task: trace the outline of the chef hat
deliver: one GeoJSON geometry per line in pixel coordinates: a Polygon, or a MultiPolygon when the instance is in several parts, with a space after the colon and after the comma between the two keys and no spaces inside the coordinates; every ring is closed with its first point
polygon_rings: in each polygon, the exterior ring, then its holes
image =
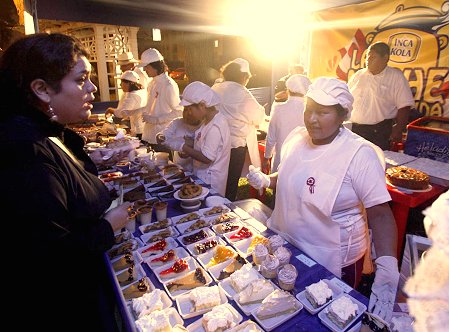
{"type": "Polygon", "coordinates": [[[204,102],[207,107],[215,106],[221,102],[220,96],[213,90],[207,85],[199,81],[195,81],[187,85],[183,92],[182,96],[182,100],[180,104],[182,106],[188,106],[194,104],[198,104],[204,102]]]}
{"type": "Polygon", "coordinates": [[[249,62],[246,60],[242,58],[237,58],[232,61],[232,62],[240,65],[240,71],[244,73],[248,73],[251,77],[251,73],[249,67],[249,62]]]}
{"type": "Polygon", "coordinates": [[[348,111],[346,118],[349,119],[352,111],[352,106],[354,99],[346,83],[336,78],[326,77],[319,77],[309,86],[309,90],[307,92],[306,97],[313,99],[317,103],[325,106],[329,106],[339,104],[348,111]]]}
{"type": "Polygon", "coordinates": [[[150,63],[164,60],[164,58],[158,50],[154,48],[149,48],[142,53],[141,58],[140,65],[139,63],[138,67],[144,67],[148,65],[150,63]]]}
{"type": "Polygon", "coordinates": [[[135,83],[139,83],[140,79],[138,74],[136,72],[127,70],[129,71],[125,71],[120,77],[121,80],[125,80],[130,81],[135,83]]]}
{"type": "Polygon", "coordinates": [[[291,76],[287,79],[286,84],[287,89],[294,93],[300,93],[304,95],[305,95],[311,83],[310,79],[307,77],[303,75],[299,74],[296,74],[291,76]]]}
{"type": "Polygon", "coordinates": [[[125,52],[118,55],[117,60],[118,65],[125,65],[129,63],[138,63],[139,61],[135,59],[132,52],[125,52]]]}

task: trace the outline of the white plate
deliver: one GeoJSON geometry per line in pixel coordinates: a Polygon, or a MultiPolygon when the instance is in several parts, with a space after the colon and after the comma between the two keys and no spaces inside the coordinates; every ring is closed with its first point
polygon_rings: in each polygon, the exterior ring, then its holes
{"type": "Polygon", "coordinates": [[[205,218],[201,218],[199,219],[198,219],[180,224],[176,225],[177,230],[178,228],[179,233],[183,235],[192,233],[202,228],[208,227],[210,226],[210,222],[206,219],[205,218]],[[186,232],[189,227],[199,221],[199,220],[203,220],[205,223],[206,224],[202,227],[192,231],[188,232],[186,232]]]}
{"type": "Polygon", "coordinates": [[[291,313],[289,313],[277,316],[272,318],[264,319],[263,320],[258,318],[256,313],[259,308],[256,309],[251,313],[252,315],[260,326],[266,331],[270,331],[274,329],[290,319],[296,315],[303,309],[303,305],[295,298],[293,297],[297,304],[298,308],[297,310],[291,313]]]}
{"type": "Polygon", "coordinates": [[[159,267],[168,266],[174,262],[175,261],[171,261],[167,263],[161,264],[156,263],[152,263],[151,260],[161,257],[170,250],[174,250],[175,254],[175,255],[178,259],[183,258],[189,257],[190,256],[188,252],[182,247],[177,247],[177,248],[165,250],[164,252],[158,255],[154,255],[146,259],[145,261],[149,267],[153,270],[159,268],[159,267]]]}
{"type": "MultiPolygon", "coordinates": [[[[126,269],[131,265],[127,264],[125,265],[127,266],[120,268],[116,265],[118,264],[120,264],[123,265],[118,261],[123,261],[124,264],[125,262],[125,255],[122,255],[110,261],[112,269],[116,272],[115,273],[122,271],[126,269]]],[[[134,251],[131,254],[133,258],[134,265],[137,265],[142,263],[142,259],[140,255],[134,251]]]]}
{"type": "Polygon", "coordinates": [[[174,248],[178,247],[178,244],[173,238],[169,237],[164,239],[165,240],[167,244],[165,248],[161,250],[155,251],[150,251],[144,252],[148,249],[160,241],[157,241],[149,244],[141,248],[137,249],[137,251],[144,260],[148,257],[159,254],[170,249],[174,249],[174,248]]]}
{"type": "MultiPolygon", "coordinates": [[[[151,223],[139,226],[138,228],[142,234],[145,234],[151,232],[155,232],[158,230],[152,230],[148,232],[145,232],[145,230],[147,227],[157,223],[159,222],[157,221],[153,222],[151,222],[151,223]]],[[[168,221],[167,227],[172,225],[172,222],[170,218],[166,218],[168,221]]],[[[163,227],[162,229],[158,229],[160,230],[164,229],[163,227]]]]}
{"type": "Polygon", "coordinates": [[[220,205],[224,205],[226,203],[230,203],[230,202],[227,198],[220,196],[214,195],[206,198],[205,203],[206,206],[210,208],[216,206],[220,205]]]}
{"type": "MultiPolygon", "coordinates": [[[[217,241],[217,245],[219,244],[226,245],[226,243],[221,237],[217,236],[213,236],[208,238],[193,244],[186,246],[187,250],[194,256],[196,256],[200,254],[197,250],[196,247],[197,245],[202,244],[206,242],[214,240],[217,241]]],[[[207,252],[213,249],[214,248],[210,248],[210,249],[205,252],[207,252]]]]}
{"type": "Polygon", "coordinates": [[[198,211],[194,212],[184,214],[177,216],[175,216],[171,218],[174,225],[179,225],[183,223],[189,222],[195,220],[196,220],[202,217],[202,214],[198,211]],[[179,222],[182,221],[180,220],[190,215],[194,216],[195,214],[196,218],[188,221],[183,222],[179,222]]]}
{"type": "MultiPolygon", "coordinates": [[[[208,270],[209,268],[214,266],[215,265],[207,266],[207,265],[211,260],[215,254],[218,246],[216,246],[211,250],[203,254],[198,255],[196,258],[204,268],[208,270]]],[[[236,251],[230,246],[228,246],[224,245],[225,248],[231,251],[234,256],[233,257],[237,256],[238,255],[236,251]]],[[[229,259],[219,264],[226,262],[232,258],[229,259]]]]}
{"type": "Polygon", "coordinates": [[[352,302],[358,305],[358,308],[356,316],[342,329],[340,328],[331,321],[327,316],[328,311],[330,306],[326,306],[323,310],[318,313],[318,317],[320,318],[321,322],[334,332],[341,332],[345,331],[348,327],[352,325],[354,321],[358,319],[363,313],[367,308],[364,304],[360,302],[351,296],[347,294],[343,293],[338,297],[334,299],[334,301],[339,298],[343,296],[345,296],[349,298],[352,302]]]}
{"type": "Polygon", "coordinates": [[[182,201],[189,202],[200,200],[204,199],[209,193],[209,189],[205,187],[202,187],[202,191],[200,195],[192,198],[187,199],[179,197],[179,190],[176,191],[173,196],[174,196],[174,198],[182,202],[182,201]]]}
{"type": "MultiPolygon", "coordinates": [[[[184,321],[179,314],[175,308],[171,307],[168,308],[163,310],[165,311],[167,315],[171,326],[173,327],[178,324],[180,325],[184,325],[184,321]]],[[[136,331],[138,331],[137,326],[136,327],[136,331]]]]}
{"type": "MultiPolygon", "coordinates": [[[[219,282],[222,281],[218,279],[221,271],[228,265],[232,263],[232,261],[231,259],[224,262],[208,268],[208,271],[212,276],[215,281],[219,282]]],[[[245,258],[244,260],[247,262],[245,258]]],[[[224,280],[223,278],[222,280],[224,280]]]]}
{"type": "Polygon", "coordinates": [[[206,239],[207,238],[212,237],[216,235],[210,228],[204,227],[206,228],[202,228],[195,231],[186,235],[179,236],[177,239],[182,245],[186,246],[197,243],[206,239]],[[184,243],[184,239],[187,237],[191,237],[196,234],[201,232],[203,232],[205,233],[205,237],[197,240],[198,241],[188,243],[184,243]]]}
{"type": "MultiPolygon", "coordinates": [[[[224,232],[220,231],[221,226],[222,226],[226,223],[222,223],[220,224],[216,224],[211,227],[214,232],[219,235],[222,236],[227,233],[233,232],[234,231],[230,231],[224,232]]],[[[236,219],[232,221],[227,222],[238,227],[244,226],[243,225],[243,223],[238,219],[236,219]]],[[[237,230],[238,228],[234,229],[237,230]]]]}
{"type": "Polygon", "coordinates": [[[108,256],[111,260],[122,255],[127,251],[132,251],[136,250],[143,245],[142,241],[140,239],[136,238],[132,238],[120,244],[115,245],[110,249],[108,251],[108,256]]]}
{"type": "Polygon", "coordinates": [[[244,331],[245,329],[254,332],[263,332],[263,329],[255,322],[251,320],[245,320],[247,321],[243,322],[235,327],[228,330],[226,331],[229,332],[235,332],[244,331]]]}
{"type": "MultiPolygon", "coordinates": [[[[232,314],[234,319],[233,320],[235,325],[233,328],[225,330],[228,332],[235,328],[237,325],[238,327],[240,323],[243,319],[242,315],[236,311],[236,310],[233,306],[228,303],[226,303],[221,305],[221,306],[225,306],[229,309],[232,314]]],[[[187,326],[187,330],[190,332],[205,332],[205,330],[202,323],[202,318],[200,318],[193,323],[187,326]]]]}
{"type": "MultiPolygon", "coordinates": [[[[169,296],[174,300],[179,296],[186,293],[190,292],[193,289],[186,289],[176,290],[172,292],[169,291],[167,287],[167,283],[163,283],[164,288],[169,296]]],[[[206,281],[206,283],[202,286],[206,286],[209,285],[212,281],[212,279],[208,273],[201,267],[198,268],[201,269],[206,281]]],[[[174,282],[177,280],[175,279],[174,279],[170,282],[174,282]]]]}
{"type": "Polygon", "coordinates": [[[240,221],[240,219],[237,214],[236,214],[232,212],[226,212],[226,213],[209,216],[205,217],[209,220],[210,220],[211,225],[216,225],[222,223],[229,222],[240,221]]]}
{"type": "Polygon", "coordinates": [[[343,293],[342,289],[337,286],[329,280],[325,279],[323,279],[323,283],[324,282],[328,285],[332,292],[332,299],[318,308],[314,308],[313,306],[308,300],[305,295],[305,289],[301,292],[296,295],[296,298],[303,304],[307,311],[313,315],[320,311],[326,306],[332,302],[336,297],[343,293]]]}
{"type": "Polygon", "coordinates": [[[237,242],[233,242],[232,245],[242,257],[246,258],[252,254],[253,248],[250,252],[249,249],[249,248],[254,237],[246,239],[237,242]]]}
{"type": "Polygon", "coordinates": [[[249,226],[244,225],[237,230],[224,234],[224,238],[226,239],[228,243],[233,244],[244,240],[251,239],[255,236],[253,235],[259,234],[259,232],[253,228],[249,226]],[[246,238],[232,238],[233,235],[238,233],[244,227],[252,233],[252,234],[250,237],[246,238]]]}
{"type": "Polygon", "coordinates": [[[199,210],[205,217],[214,216],[221,214],[227,213],[231,211],[230,208],[225,205],[219,205],[217,206],[204,208],[199,210]],[[221,208],[221,210],[217,212],[214,212],[215,208],[221,208]]]}
{"type": "MultiPolygon", "coordinates": [[[[234,288],[231,283],[231,279],[230,278],[226,278],[218,283],[219,287],[222,288],[226,295],[227,296],[232,300],[237,293],[238,292],[234,288]]],[[[259,279],[263,279],[265,278],[261,275],[255,270],[257,273],[259,279]]]]}
{"type": "Polygon", "coordinates": [[[161,272],[173,266],[176,262],[174,262],[171,264],[154,269],[154,273],[157,278],[161,283],[165,283],[169,282],[174,279],[181,277],[196,269],[199,265],[193,257],[189,256],[190,257],[182,258],[188,265],[187,269],[175,275],[167,276],[161,276],[160,273],[161,272]]]}
{"type": "MultiPolygon", "coordinates": [[[[180,296],[176,298],[176,303],[179,313],[184,319],[189,318],[195,317],[203,314],[211,310],[212,310],[213,306],[211,307],[196,311],[194,311],[194,306],[193,302],[189,299],[191,292],[180,296]]],[[[219,293],[220,301],[218,305],[223,304],[228,302],[228,300],[222,289],[215,285],[216,286],[205,286],[208,287],[216,287],[219,293]]]]}
{"type": "MultiPolygon", "coordinates": [[[[172,306],[172,301],[168,296],[164,290],[160,290],[160,299],[162,303],[162,310],[166,309],[172,306]]],[[[132,305],[132,301],[128,301],[128,305],[127,306],[130,313],[131,313],[135,320],[139,319],[137,314],[133,309],[132,305]]]]}
{"type": "MultiPolygon", "coordinates": [[[[144,244],[148,244],[147,243],[153,236],[166,231],[168,230],[167,236],[164,238],[171,237],[176,237],[180,234],[179,233],[174,227],[170,226],[166,228],[161,230],[158,230],[146,233],[140,236],[140,238],[144,244]]],[[[151,241],[154,242],[156,241],[151,241]]]]}
{"type": "MultiPolygon", "coordinates": [[[[259,307],[260,307],[262,303],[262,299],[261,301],[257,303],[245,304],[241,304],[239,301],[239,294],[241,293],[236,293],[233,298],[233,299],[237,305],[245,314],[249,316],[251,313],[259,307]]],[[[268,280],[265,281],[269,282],[272,285],[274,289],[279,289],[272,281],[268,280]]]]}
{"type": "Polygon", "coordinates": [[[427,188],[425,189],[420,190],[418,189],[414,189],[406,188],[398,186],[391,184],[386,178],[386,183],[392,187],[397,189],[397,190],[401,191],[405,193],[423,192],[428,192],[432,190],[432,185],[429,184],[427,188]]]}
{"type": "MultiPolygon", "coordinates": [[[[129,302],[133,299],[130,299],[126,300],[124,292],[130,287],[133,285],[137,284],[140,280],[141,279],[137,280],[128,285],[121,288],[124,297],[126,302],[129,302]]],[[[149,278],[146,276],[142,277],[145,278],[149,287],[145,293],[151,292],[152,291],[156,288],[149,278]]],[[[143,296],[143,293],[142,294],[143,296]]]]}
{"type": "Polygon", "coordinates": [[[128,269],[123,270],[120,272],[116,273],[116,277],[119,284],[121,288],[123,288],[139,280],[145,276],[147,276],[146,275],[143,269],[140,264],[138,264],[134,266],[135,278],[132,280],[127,280],[128,276],[129,276],[128,271],[128,269]],[[118,279],[122,279],[121,281],[118,279]]]}

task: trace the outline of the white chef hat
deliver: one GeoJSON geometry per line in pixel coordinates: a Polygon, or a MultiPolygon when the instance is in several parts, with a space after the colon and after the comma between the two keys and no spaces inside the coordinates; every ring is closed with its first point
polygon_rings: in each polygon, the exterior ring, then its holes
{"type": "Polygon", "coordinates": [[[117,58],[117,61],[118,65],[125,65],[129,63],[138,63],[139,61],[135,59],[132,52],[123,52],[125,53],[120,53],[117,58]]]}
{"type": "Polygon", "coordinates": [[[311,83],[310,79],[307,77],[303,75],[299,74],[296,74],[291,76],[287,79],[286,84],[287,89],[294,93],[300,93],[304,95],[305,95],[311,83]]]}
{"type": "Polygon", "coordinates": [[[207,85],[199,81],[195,81],[187,85],[183,92],[182,96],[182,100],[180,103],[181,106],[188,106],[194,104],[198,104],[202,102],[208,107],[215,106],[221,102],[220,96],[213,90],[207,85]]]}
{"type": "Polygon", "coordinates": [[[121,80],[125,80],[130,81],[135,83],[139,83],[140,79],[138,74],[136,72],[128,70],[121,74],[120,78],[121,80]]]}
{"type": "Polygon", "coordinates": [[[336,78],[326,77],[318,77],[309,87],[309,89],[306,94],[306,97],[313,99],[317,103],[325,106],[329,106],[339,104],[348,111],[346,118],[349,119],[352,111],[352,106],[354,99],[346,83],[336,78]]]}
{"type": "Polygon", "coordinates": [[[244,73],[248,73],[251,77],[251,73],[249,67],[249,62],[246,60],[242,58],[237,58],[232,61],[232,62],[240,65],[240,71],[244,73]]]}
{"type": "Polygon", "coordinates": [[[154,48],[149,48],[142,53],[140,63],[140,64],[136,66],[140,67],[144,67],[148,65],[150,63],[164,60],[164,58],[158,50],[154,48]]]}

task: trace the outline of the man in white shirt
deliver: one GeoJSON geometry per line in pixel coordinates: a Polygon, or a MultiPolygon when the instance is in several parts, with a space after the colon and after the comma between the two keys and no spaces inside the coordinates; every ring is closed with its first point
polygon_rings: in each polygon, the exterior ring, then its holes
{"type": "Polygon", "coordinates": [[[360,70],[353,75],[348,83],[349,88],[355,99],[352,114],[350,120],[352,123],[352,131],[377,145],[384,150],[390,149],[390,142],[402,142],[402,133],[406,128],[410,110],[414,105],[414,99],[408,82],[404,75],[399,69],[388,66],[390,50],[389,46],[383,42],[376,42],[369,47],[366,63],[367,67],[360,70]]]}

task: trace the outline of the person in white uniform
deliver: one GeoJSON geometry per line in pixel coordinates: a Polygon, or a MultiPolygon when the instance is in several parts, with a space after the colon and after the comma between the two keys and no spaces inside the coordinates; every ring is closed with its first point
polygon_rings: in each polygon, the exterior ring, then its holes
{"type": "Polygon", "coordinates": [[[183,111],[183,116],[172,120],[168,127],[161,132],[157,134],[156,138],[158,143],[165,145],[174,151],[173,156],[173,162],[183,167],[184,170],[191,172],[193,171],[193,160],[191,157],[180,151],[175,150],[179,145],[185,142],[184,138],[187,137],[193,140],[195,136],[195,132],[199,127],[201,125],[201,121],[194,119],[190,116],[188,116],[186,110],[183,111]]]}
{"type": "MultiPolygon", "coordinates": [[[[247,153],[252,164],[261,167],[261,162],[258,147],[256,128],[264,121],[265,110],[246,87],[251,76],[248,60],[237,58],[232,61],[224,65],[221,69],[222,82],[213,84],[212,88],[221,98],[221,102],[218,106],[220,113],[224,115],[228,122],[231,133],[231,157],[229,165],[229,170],[225,197],[234,202],[237,193],[238,183],[242,173],[247,153]]],[[[246,170],[243,174],[247,174],[246,170]]]]}
{"type": "Polygon", "coordinates": [[[149,93],[148,102],[143,114],[144,128],[142,140],[146,142],[156,151],[162,151],[171,153],[170,149],[161,145],[157,144],[156,135],[167,127],[170,122],[174,119],[182,116],[182,108],[180,105],[179,88],[177,84],[168,74],[168,68],[161,53],[157,49],[149,48],[142,53],[141,60],[138,67],[143,67],[149,77],[153,78],[148,87],[149,93]]]}
{"type": "Polygon", "coordinates": [[[353,111],[350,120],[352,123],[352,131],[356,133],[377,145],[383,150],[390,150],[390,142],[402,142],[402,134],[405,130],[407,125],[411,108],[414,107],[414,100],[409,83],[400,69],[391,67],[387,65],[389,60],[390,52],[390,48],[386,43],[380,42],[376,42],[368,47],[368,54],[366,60],[366,68],[361,69],[354,74],[350,79],[348,83],[350,90],[354,97],[353,111]]]}
{"type": "Polygon", "coordinates": [[[385,166],[383,153],[378,147],[342,126],[344,120],[349,116],[352,108],[353,98],[345,83],[335,78],[319,77],[311,84],[306,95],[306,105],[304,115],[305,127],[298,127],[285,139],[281,154],[281,162],[277,173],[267,175],[252,167],[248,175],[249,183],[257,189],[269,187],[277,190],[274,210],[268,222],[268,226],[282,235],[289,241],[351,286],[356,287],[361,275],[364,255],[367,248],[368,238],[366,221],[372,230],[374,243],[377,256],[375,277],[369,304],[369,310],[387,320],[391,318],[399,277],[397,256],[397,230],[393,215],[388,203],[391,199],[385,184],[385,166]]]}
{"type": "Polygon", "coordinates": [[[147,89],[148,86],[151,79],[142,69],[136,66],[139,62],[140,61],[135,59],[132,52],[126,52],[119,54],[117,58],[117,63],[120,67],[121,72],[123,73],[126,71],[131,70],[135,72],[139,75],[139,81],[142,88],[147,89]]]}
{"type": "Polygon", "coordinates": [[[118,103],[117,108],[108,108],[107,111],[112,113],[119,118],[129,118],[130,122],[130,135],[140,138],[142,137],[143,129],[143,125],[142,113],[145,106],[146,106],[148,97],[147,90],[140,85],[140,77],[135,71],[126,71],[120,76],[121,84],[120,82],[121,88],[124,92],[118,103]]]}
{"type": "Polygon", "coordinates": [[[273,104],[270,115],[271,115],[267,133],[264,157],[262,164],[262,169],[265,173],[269,173],[269,167],[270,159],[274,157],[271,163],[271,172],[276,172],[280,161],[280,154],[282,145],[285,139],[292,130],[298,126],[304,126],[304,97],[311,82],[305,75],[296,74],[289,77],[286,82],[287,94],[287,98],[286,102],[273,104]]]}
{"type": "Polygon", "coordinates": [[[184,143],[175,149],[184,153],[193,158],[193,173],[221,195],[225,194],[229,163],[231,151],[231,145],[230,130],[226,118],[218,111],[216,107],[220,102],[220,96],[205,84],[199,81],[195,81],[186,86],[181,103],[187,116],[202,121],[201,127],[196,131],[194,140],[193,142],[186,138],[184,143]]]}

